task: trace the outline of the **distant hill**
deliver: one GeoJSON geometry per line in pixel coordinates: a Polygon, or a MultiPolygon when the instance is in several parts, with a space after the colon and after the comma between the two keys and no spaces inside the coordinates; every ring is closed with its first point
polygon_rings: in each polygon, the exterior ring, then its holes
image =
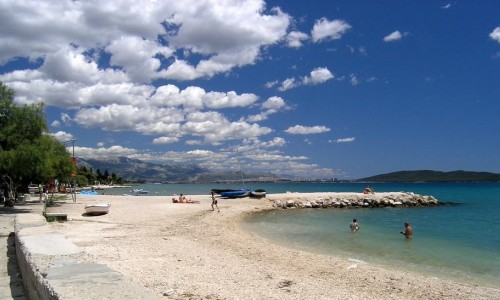
{"type": "Polygon", "coordinates": [[[360,179],[356,181],[379,182],[500,182],[500,174],[485,172],[462,171],[462,170],[447,172],[427,170],[419,170],[415,171],[401,171],[378,175],[360,179]]]}
{"type": "Polygon", "coordinates": [[[95,172],[98,168],[102,173],[106,170],[111,173],[114,173],[126,180],[131,181],[161,182],[172,181],[184,181],[188,182],[199,174],[207,172],[207,170],[196,165],[171,163],[161,164],[146,162],[136,159],[132,159],[124,157],[117,157],[104,160],[86,159],[78,158],[78,166],[85,166],[88,168],[92,168],[95,172]]]}
{"type": "MultiPolygon", "coordinates": [[[[78,166],[84,166],[88,169],[92,168],[95,172],[98,168],[103,173],[106,169],[110,174],[113,173],[127,181],[162,182],[174,182],[193,183],[214,182],[218,181],[222,182],[233,181],[241,182],[242,174],[231,171],[215,173],[194,164],[164,163],[156,163],[146,162],[136,159],[132,159],[124,157],[101,160],[78,158],[78,166]]],[[[275,175],[268,173],[251,174],[243,173],[243,177],[245,181],[260,180],[270,180],[277,179],[275,175]]]]}

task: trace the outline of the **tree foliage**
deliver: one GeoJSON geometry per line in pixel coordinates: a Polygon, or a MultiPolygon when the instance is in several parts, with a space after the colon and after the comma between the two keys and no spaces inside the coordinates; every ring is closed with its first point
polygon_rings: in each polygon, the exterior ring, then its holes
{"type": "Polygon", "coordinates": [[[19,106],[14,105],[14,91],[0,82],[0,173],[3,179],[2,186],[8,190],[9,197],[13,197],[19,187],[21,192],[27,190],[28,183],[45,183],[50,180],[55,179],[63,180],[70,177],[72,169],[71,157],[65,146],[48,134],[48,128],[45,118],[43,104],[38,104],[19,106]]]}
{"type": "Polygon", "coordinates": [[[84,186],[98,182],[102,184],[123,184],[123,177],[118,177],[115,173],[111,173],[111,177],[109,174],[109,170],[104,170],[104,174],[101,173],[100,169],[97,169],[95,173],[93,171],[91,167],[89,171],[84,165],[78,169],[78,174],[75,179],[78,185],[84,186]]]}

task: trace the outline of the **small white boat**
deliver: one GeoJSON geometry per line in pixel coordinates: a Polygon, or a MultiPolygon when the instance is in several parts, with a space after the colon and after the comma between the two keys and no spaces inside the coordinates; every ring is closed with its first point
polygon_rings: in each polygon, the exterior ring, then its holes
{"type": "Polygon", "coordinates": [[[85,207],[86,213],[89,215],[103,215],[108,213],[111,204],[107,203],[102,203],[100,204],[86,204],[85,207]]]}
{"type": "Polygon", "coordinates": [[[148,191],[143,189],[133,189],[131,192],[135,195],[139,195],[148,194],[148,191]]]}
{"type": "Polygon", "coordinates": [[[256,198],[261,198],[266,197],[266,190],[262,189],[259,189],[251,191],[251,195],[249,196],[256,198]]]}

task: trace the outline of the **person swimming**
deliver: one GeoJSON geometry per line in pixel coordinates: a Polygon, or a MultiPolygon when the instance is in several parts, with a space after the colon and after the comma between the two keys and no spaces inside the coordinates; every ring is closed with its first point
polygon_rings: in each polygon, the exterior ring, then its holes
{"type": "Polygon", "coordinates": [[[413,230],[409,223],[407,222],[404,223],[405,228],[405,232],[401,231],[399,232],[404,235],[407,238],[412,238],[413,230]]]}
{"type": "Polygon", "coordinates": [[[353,219],[350,225],[350,230],[353,232],[355,232],[359,230],[360,229],[360,225],[358,224],[356,219],[353,219]]]}

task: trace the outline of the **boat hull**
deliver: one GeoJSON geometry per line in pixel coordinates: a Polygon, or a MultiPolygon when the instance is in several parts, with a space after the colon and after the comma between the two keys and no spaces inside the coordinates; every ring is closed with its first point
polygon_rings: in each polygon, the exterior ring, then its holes
{"type": "Polygon", "coordinates": [[[108,203],[105,203],[101,204],[88,204],[85,206],[85,210],[87,215],[103,215],[108,213],[109,212],[110,204],[108,203]]]}
{"type": "Polygon", "coordinates": [[[261,198],[266,197],[266,191],[262,189],[256,189],[258,190],[251,191],[250,196],[256,198],[261,198]]]}
{"type": "Polygon", "coordinates": [[[138,196],[136,195],[143,195],[148,194],[148,191],[147,191],[143,189],[134,189],[131,191],[134,195],[138,196]]]}
{"type": "Polygon", "coordinates": [[[98,195],[98,193],[96,191],[92,190],[82,190],[81,192],[80,190],[80,195],[98,195]]]}
{"type": "Polygon", "coordinates": [[[224,192],[236,191],[233,189],[213,189],[210,191],[216,194],[220,194],[219,195],[224,192]]]}
{"type": "Polygon", "coordinates": [[[237,198],[246,197],[250,195],[250,190],[234,190],[230,191],[220,192],[221,197],[230,198],[237,198]]]}

